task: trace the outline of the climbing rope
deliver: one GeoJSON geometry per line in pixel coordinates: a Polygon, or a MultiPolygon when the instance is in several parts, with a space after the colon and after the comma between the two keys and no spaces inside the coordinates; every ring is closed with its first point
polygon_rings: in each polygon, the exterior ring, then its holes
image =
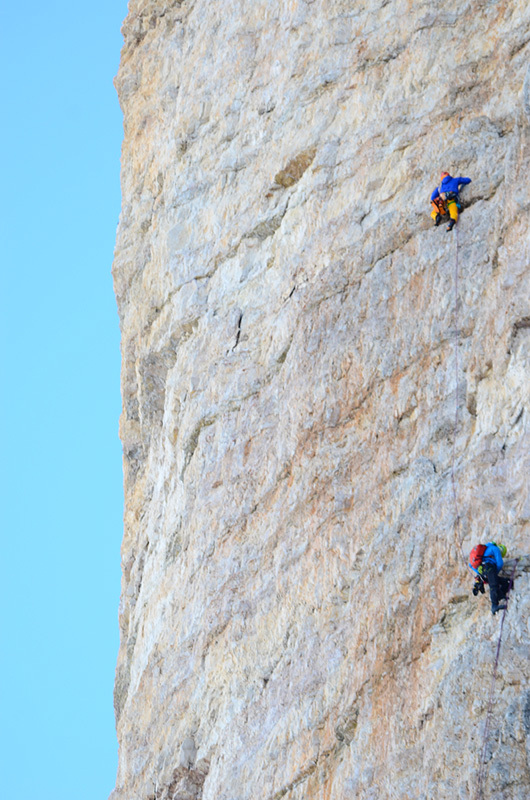
{"type": "Polygon", "coordinates": [[[459,245],[458,232],[459,224],[455,225],[455,258],[454,281],[454,306],[453,315],[455,350],[455,405],[454,428],[452,451],[451,476],[452,491],[455,517],[454,526],[454,533],[455,541],[462,557],[463,561],[467,564],[467,560],[464,553],[462,545],[462,538],[460,534],[460,515],[458,501],[456,481],[456,447],[459,418],[459,393],[458,389],[459,373],[459,318],[458,305],[459,283],[459,245]]]}
{"type": "MultiPolygon", "coordinates": [[[[484,785],[486,773],[487,749],[491,723],[495,685],[496,681],[505,619],[507,608],[503,611],[497,646],[491,683],[489,692],[481,753],[479,765],[476,800],[485,800],[484,793],[484,785]]],[[[513,568],[506,598],[508,600],[513,584],[516,569],[519,559],[516,559],[513,568]]]]}
{"type": "MultiPolygon", "coordinates": [[[[464,562],[468,567],[468,561],[463,551],[461,531],[461,520],[458,499],[456,476],[457,434],[459,421],[459,391],[458,387],[459,375],[459,349],[460,339],[458,302],[459,298],[459,250],[458,223],[455,227],[455,257],[454,280],[454,301],[453,320],[454,324],[455,402],[454,427],[451,466],[451,480],[454,511],[454,534],[456,545],[464,562]]],[[[484,786],[486,774],[487,750],[491,724],[495,687],[498,670],[504,625],[507,607],[505,608],[502,617],[488,698],[485,724],[479,765],[476,800],[485,800],[484,791],[484,786]]],[[[518,559],[516,559],[511,576],[506,597],[507,601],[512,588],[518,559]]]]}

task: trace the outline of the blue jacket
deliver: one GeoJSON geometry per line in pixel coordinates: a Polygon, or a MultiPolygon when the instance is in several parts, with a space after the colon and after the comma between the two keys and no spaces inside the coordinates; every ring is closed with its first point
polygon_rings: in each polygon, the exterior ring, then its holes
{"type": "MultiPolygon", "coordinates": [[[[482,564],[494,564],[497,568],[497,573],[503,568],[503,559],[499,547],[492,542],[487,544],[482,561],[482,564]]],[[[470,569],[474,572],[480,574],[478,569],[474,568],[469,564],[470,569]]]]}
{"type": "Polygon", "coordinates": [[[431,202],[440,196],[440,188],[443,193],[447,193],[451,192],[458,195],[460,185],[466,185],[471,183],[471,178],[463,177],[454,178],[449,175],[443,178],[441,185],[436,187],[431,196],[431,202]]]}

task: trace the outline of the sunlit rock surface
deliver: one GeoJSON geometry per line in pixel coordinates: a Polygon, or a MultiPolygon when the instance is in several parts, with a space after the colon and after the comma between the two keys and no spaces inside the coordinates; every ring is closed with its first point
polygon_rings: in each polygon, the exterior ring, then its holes
{"type": "Polygon", "coordinates": [[[121,638],[115,697],[120,759],[114,800],[414,800],[468,800],[478,795],[480,758],[501,615],[492,617],[487,597],[474,598],[460,548],[493,538],[506,543],[510,557],[521,556],[504,631],[482,777],[487,800],[521,800],[530,796],[530,502],[528,491],[530,468],[530,7],[526,0],[415,3],[348,0],[130,1],[117,84],[125,125],[122,165],[123,202],[113,272],[121,322],[125,501],[121,638]],[[442,169],[473,178],[462,194],[465,209],[454,232],[433,228],[428,200],[442,169]]]}

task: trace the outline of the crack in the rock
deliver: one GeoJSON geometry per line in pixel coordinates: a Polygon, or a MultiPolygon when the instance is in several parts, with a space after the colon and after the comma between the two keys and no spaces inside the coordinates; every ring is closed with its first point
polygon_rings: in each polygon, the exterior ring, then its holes
{"type": "Polygon", "coordinates": [[[231,348],[233,352],[237,347],[239,343],[241,332],[241,325],[243,316],[243,312],[240,312],[237,323],[236,337],[235,342],[232,348],[231,348]]]}

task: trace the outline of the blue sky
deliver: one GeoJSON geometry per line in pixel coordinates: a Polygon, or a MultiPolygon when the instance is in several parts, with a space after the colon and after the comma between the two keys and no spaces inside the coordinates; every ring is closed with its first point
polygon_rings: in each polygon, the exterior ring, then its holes
{"type": "Polygon", "coordinates": [[[1,365],[1,592],[0,671],[2,796],[43,800],[103,800],[114,787],[117,759],[112,693],[118,644],[118,614],[122,520],[122,469],[118,427],[120,408],[119,328],[110,272],[120,204],[119,163],[123,122],[112,80],[117,70],[122,42],[120,26],[127,13],[126,0],[94,0],[88,5],[67,0],[29,1],[20,6],[3,1],[0,7],[0,50],[2,89],[0,138],[2,155],[0,329],[1,365]]]}

